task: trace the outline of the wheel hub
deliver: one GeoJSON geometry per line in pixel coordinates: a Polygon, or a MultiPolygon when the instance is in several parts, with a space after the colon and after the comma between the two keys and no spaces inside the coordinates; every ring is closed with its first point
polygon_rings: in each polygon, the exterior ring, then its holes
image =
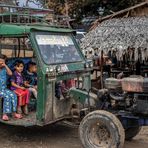
{"type": "Polygon", "coordinates": [[[110,134],[110,133],[107,127],[102,125],[103,124],[97,123],[93,125],[91,129],[92,129],[90,132],[90,142],[94,143],[97,147],[100,147],[105,148],[109,147],[110,144],[112,140],[110,134]]]}
{"type": "Polygon", "coordinates": [[[103,140],[105,140],[109,138],[110,136],[109,132],[104,126],[103,128],[101,127],[100,126],[97,132],[98,137],[103,140]]]}

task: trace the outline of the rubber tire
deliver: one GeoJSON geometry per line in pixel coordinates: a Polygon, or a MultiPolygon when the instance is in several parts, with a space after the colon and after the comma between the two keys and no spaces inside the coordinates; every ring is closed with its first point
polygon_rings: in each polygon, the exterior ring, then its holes
{"type": "Polygon", "coordinates": [[[89,132],[88,128],[91,127],[91,123],[92,125],[95,119],[98,123],[98,118],[101,122],[102,121],[109,123],[108,126],[111,132],[112,137],[114,140],[113,145],[108,146],[107,148],[123,148],[125,140],[125,134],[124,129],[121,123],[117,117],[111,113],[103,110],[98,110],[90,113],[86,116],[84,118],[81,122],[79,128],[79,133],[80,139],[84,148],[102,148],[104,147],[97,146],[88,140],[88,136],[89,132]]]}
{"type": "Polygon", "coordinates": [[[127,129],[125,129],[125,140],[131,141],[129,140],[131,140],[140,132],[141,128],[140,126],[136,127],[132,127],[127,129]]]}

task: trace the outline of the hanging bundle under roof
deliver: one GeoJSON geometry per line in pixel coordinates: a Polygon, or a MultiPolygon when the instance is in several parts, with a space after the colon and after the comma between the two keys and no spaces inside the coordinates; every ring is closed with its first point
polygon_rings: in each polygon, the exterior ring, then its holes
{"type": "Polygon", "coordinates": [[[83,41],[82,40],[81,47],[83,49],[88,50],[91,48],[95,49],[96,48],[100,49],[99,50],[99,51],[103,50],[106,54],[110,51],[116,51],[116,56],[117,54],[118,59],[121,59],[123,54],[127,52],[129,53],[129,49],[132,49],[132,53],[134,54],[134,61],[138,60],[139,52],[141,55],[142,60],[147,60],[148,58],[148,17],[133,17],[131,18],[112,19],[105,21],[99,25],[93,30],[88,33],[83,41]]]}

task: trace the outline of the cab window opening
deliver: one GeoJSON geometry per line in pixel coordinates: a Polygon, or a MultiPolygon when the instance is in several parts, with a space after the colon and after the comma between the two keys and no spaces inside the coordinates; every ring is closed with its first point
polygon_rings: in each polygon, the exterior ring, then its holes
{"type": "MultiPolygon", "coordinates": [[[[12,76],[7,76],[7,89],[11,90],[12,85],[11,81],[13,77],[16,70],[16,64],[17,62],[21,62],[21,60],[24,64],[22,73],[24,80],[24,84],[20,87],[24,88],[23,87],[27,90],[30,91],[30,97],[28,107],[29,112],[29,116],[32,116],[32,112],[36,114],[37,99],[37,68],[34,50],[32,48],[28,37],[14,38],[8,37],[2,38],[1,36],[0,41],[0,53],[1,55],[5,55],[7,58],[6,65],[9,67],[13,74],[12,76]],[[31,74],[35,72],[36,74],[34,75],[31,74]]],[[[22,107],[22,112],[26,111],[23,108],[22,107]]],[[[1,106],[0,108],[2,111],[3,107],[3,106],[1,106]]],[[[3,97],[1,100],[3,101],[3,97]]],[[[17,66],[18,68],[19,66],[19,65],[17,66]]],[[[24,118],[26,118],[25,116],[24,118]]],[[[19,92],[20,94],[20,91],[19,92]]]]}
{"type": "Polygon", "coordinates": [[[5,55],[9,58],[34,58],[34,54],[35,55],[33,50],[30,44],[28,37],[20,38],[10,38],[4,37],[6,38],[0,38],[0,45],[1,43],[0,49],[0,53],[5,55]]]}
{"type": "Polygon", "coordinates": [[[69,96],[69,90],[74,87],[74,88],[85,89],[84,86],[84,77],[73,77],[75,78],[66,79],[58,81],[56,81],[55,86],[55,96],[58,100],[62,100],[68,97],[66,96],[69,96]]]}

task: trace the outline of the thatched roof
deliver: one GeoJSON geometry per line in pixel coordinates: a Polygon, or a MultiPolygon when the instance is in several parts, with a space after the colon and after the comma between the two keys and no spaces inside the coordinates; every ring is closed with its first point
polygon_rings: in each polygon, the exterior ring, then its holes
{"type": "Polygon", "coordinates": [[[113,19],[105,21],[93,30],[88,33],[85,38],[82,42],[81,47],[83,49],[88,50],[91,48],[97,48],[104,51],[106,53],[110,50],[117,50],[119,58],[120,57],[121,57],[123,53],[124,52],[129,48],[127,47],[134,48],[135,48],[135,55],[139,56],[138,55],[137,49],[140,49],[145,51],[146,53],[144,54],[145,58],[148,58],[148,17],[138,17],[134,18],[113,19]]]}
{"type": "Polygon", "coordinates": [[[126,13],[126,17],[128,17],[130,11],[140,8],[145,7],[143,6],[148,6],[148,0],[145,0],[145,1],[130,7],[119,11],[118,12],[114,12],[113,14],[108,15],[104,17],[99,18],[94,21],[93,26],[89,29],[91,30],[98,26],[98,24],[106,20],[114,18],[119,18],[121,15],[123,17],[126,13]]]}

